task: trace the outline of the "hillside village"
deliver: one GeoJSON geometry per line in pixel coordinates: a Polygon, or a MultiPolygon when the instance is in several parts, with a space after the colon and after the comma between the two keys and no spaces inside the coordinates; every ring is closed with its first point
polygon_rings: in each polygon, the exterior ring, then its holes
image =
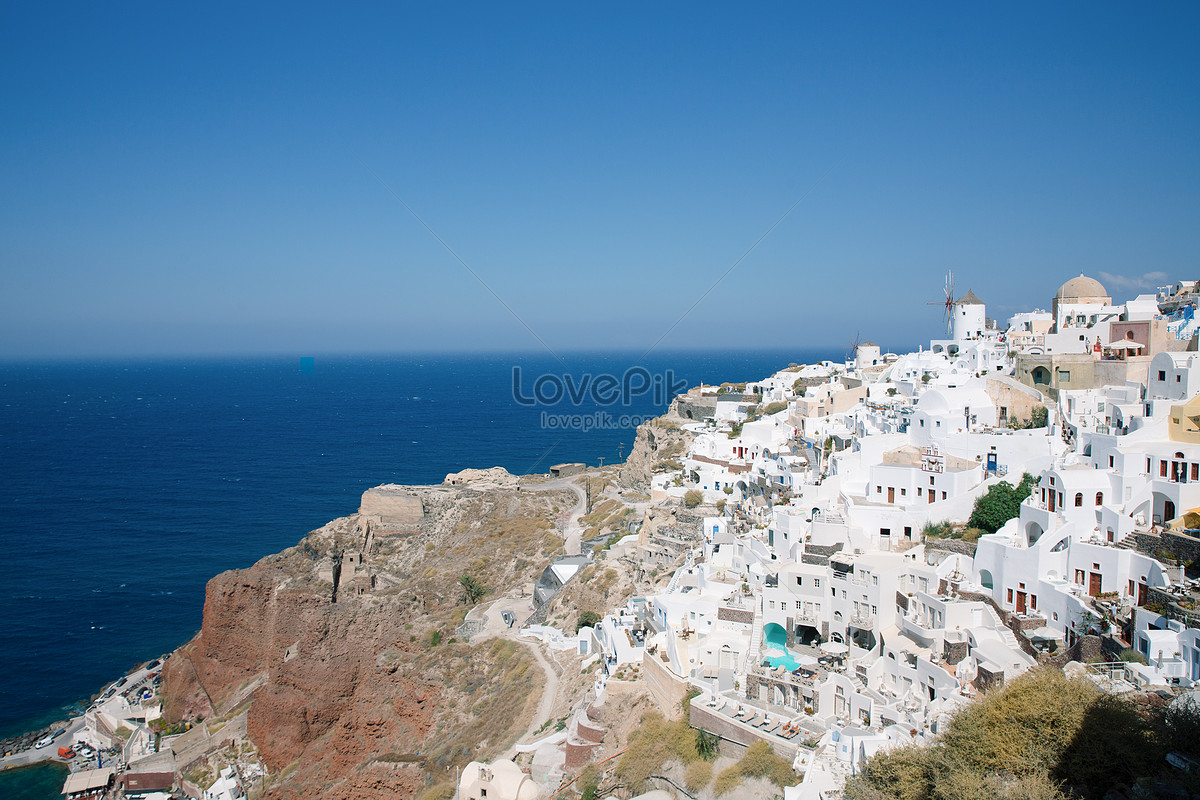
{"type": "MultiPolygon", "coordinates": [[[[531,727],[497,757],[464,765],[454,783],[431,789],[464,800],[528,800],[579,791],[581,774],[604,778],[632,746],[645,698],[666,717],[686,709],[685,720],[714,739],[723,758],[767,747],[789,771],[778,782],[788,800],[837,798],[847,778],[875,754],[904,744],[934,742],[955,712],[1041,664],[1089,679],[1108,693],[1184,692],[1200,680],[1200,354],[1195,313],[1200,294],[1194,281],[1120,303],[1085,275],[1064,282],[1050,308],[1014,315],[1005,325],[987,318],[986,303],[970,291],[947,302],[948,336],[906,355],[858,342],[847,362],[792,365],[759,381],[695,387],[641,429],[628,463],[598,474],[579,465],[555,466],[550,477],[520,480],[499,469],[448,475],[442,487],[380,487],[365,493],[359,513],[318,530],[274,562],[300,565],[262,596],[271,604],[285,587],[305,598],[297,607],[315,615],[411,604],[428,622],[447,609],[433,588],[409,596],[417,563],[440,554],[434,511],[463,529],[487,536],[475,506],[513,511],[519,497],[559,514],[564,555],[554,558],[541,579],[485,598],[488,589],[461,583],[472,608],[445,632],[451,643],[507,638],[532,648],[548,681],[531,727]],[[557,497],[579,497],[575,513],[560,512],[557,497]]],[[[270,790],[269,757],[247,718],[261,693],[302,673],[307,658],[326,666],[328,639],[263,641],[232,673],[229,657],[177,654],[166,665],[192,704],[164,719],[154,664],[121,681],[53,744],[73,744],[87,766],[68,777],[66,795],[234,798],[270,790]]],[[[373,756],[372,769],[431,769],[426,753],[373,756]]],[[[661,774],[650,784],[657,791],[691,798],[721,793],[661,774]]],[[[443,633],[416,628],[407,641],[436,650],[443,633]]],[[[390,676],[399,661],[373,641],[373,663],[390,676]]],[[[254,619],[275,638],[285,636],[239,605],[233,618],[254,619]]],[[[528,529],[545,551],[549,525],[528,529]]],[[[358,789],[329,796],[384,796],[358,789]]]]}
{"type": "MultiPolygon", "coordinates": [[[[656,510],[616,548],[643,563],[679,564],[665,590],[632,599],[568,642],[603,665],[594,702],[603,702],[607,679],[635,674],[659,696],[689,698],[689,723],[739,746],[765,742],[792,765],[798,784],[784,789],[788,800],[829,798],[874,752],[936,738],[956,709],[1042,663],[1090,677],[1107,691],[1184,690],[1200,679],[1200,589],[1190,573],[1200,549],[1200,354],[1196,352],[1196,282],[1185,282],[1118,304],[1098,281],[1081,275],[1062,284],[1047,311],[1024,312],[997,326],[973,291],[951,300],[948,337],[914,353],[895,355],[870,342],[859,343],[848,362],[795,365],[754,383],[696,388],[678,399],[667,420],[695,437],[686,451],[650,480],[651,508],[673,508],[672,527],[655,525],[656,510]],[[1018,513],[991,532],[968,524],[980,497],[1021,484],[1018,513]],[[690,519],[694,540],[678,537],[682,519],[690,519]]],[[[477,769],[461,787],[463,798],[524,797],[487,788],[477,769]]],[[[585,725],[558,738],[603,752],[585,725]]],[[[560,773],[530,771],[544,781],[560,773]]]]}

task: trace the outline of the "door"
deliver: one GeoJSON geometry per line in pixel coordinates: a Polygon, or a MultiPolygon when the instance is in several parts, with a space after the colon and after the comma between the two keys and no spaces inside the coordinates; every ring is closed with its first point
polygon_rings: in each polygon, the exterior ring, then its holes
{"type": "Polygon", "coordinates": [[[1147,584],[1143,583],[1139,583],[1138,586],[1137,601],[1137,605],[1141,606],[1145,605],[1147,592],[1147,584]]]}
{"type": "Polygon", "coordinates": [[[1170,500],[1164,500],[1163,521],[1165,523],[1174,519],[1176,515],[1174,502],[1170,500]]]}
{"type": "Polygon", "coordinates": [[[1097,572],[1091,572],[1089,578],[1089,595],[1095,597],[1101,593],[1101,585],[1102,581],[1101,574],[1097,572]]]}
{"type": "Polygon", "coordinates": [[[1052,514],[1056,509],[1056,491],[1049,491],[1049,510],[1052,514]]]}
{"type": "Polygon", "coordinates": [[[1025,613],[1026,609],[1026,605],[1027,593],[1025,592],[1018,591],[1016,595],[1016,611],[1019,615],[1025,613]]]}
{"type": "Polygon", "coordinates": [[[895,502],[895,491],[894,487],[888,487],[888,503],[891,504],[895,502]]]}
{"type": "Polygon", "coordinates": [[[927,493],[928,499],[928,503],[931,504],[935,502],[935,493],[931,488],[927,493]]]}

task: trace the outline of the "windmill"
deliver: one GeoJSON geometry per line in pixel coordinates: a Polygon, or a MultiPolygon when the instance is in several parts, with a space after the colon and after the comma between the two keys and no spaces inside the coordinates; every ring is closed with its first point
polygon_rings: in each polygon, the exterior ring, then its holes
{"type": "Polygon", "coordinates": [[[856,332],[855,336],[849,341],[849,351],[847,359],[848,363],[856,362],[858,355],[858,350],[861,343],[861,336],[860,332],[856,332]]]}
{"type": "Polygon", "coordinates": [[[955,302],[954,296],[952,271],[948,270],[944,286],[944,300],[937,302],[928,302],[927,305],[942,306],[944,309],[944,316],[947,335],[950,335],[952,331],[954,306],[955,302]]]}

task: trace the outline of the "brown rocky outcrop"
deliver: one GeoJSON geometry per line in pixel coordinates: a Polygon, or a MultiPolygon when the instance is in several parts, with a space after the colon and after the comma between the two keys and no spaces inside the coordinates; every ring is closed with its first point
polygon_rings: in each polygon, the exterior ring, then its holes
{"type": "Polygon", "coordinates": [[[696,435],[680,426],[691,421],[680,416],[677,411],[679,398],[672,402],[665,416],[645,422],[638,426],[633,447],[626,461],[620,466],[618,474],[620,485],[643,491],[647,489],[654,473],[665,469],[664,462],[684,456],[696,435]]]}
{"type": "Polygon", "coordinates": [[[411,797],[434,775],[442,779],[446,768],[507,744],[536,706],[539,675],[523,648],[453,642],[454,629],[461,617],[459,577],[467,573],[495,591],[530,582],[562,543],[552,523],[576,502],[571,491],[490,491],[408,488],[419,495],[425,514],[409,534],[370,538],[357,515],[339,520],[309,534],[299,546],[264,559],[249,569],[222,573],[207,584],[202,632],[164,665],[167,719],[221,719],[248,705],[247,731],[272,775],[265,797],[343,798],[411,797]],[[344,553],[353,553],[379,581],[363,593],[338,592],[323,578],[344,553]],[[416,752],[427,758],[424,765],[407,763],[416,752]]]}

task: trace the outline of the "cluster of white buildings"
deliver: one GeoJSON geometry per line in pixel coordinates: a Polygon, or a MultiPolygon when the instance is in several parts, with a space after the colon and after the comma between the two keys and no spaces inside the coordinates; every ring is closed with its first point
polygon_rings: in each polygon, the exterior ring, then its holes
{"type": "Polygon", "coordinates": [[[652,494],[659,501],[697,490],[720,511],[701,522],[702,541],[662,594],[634,600],[596,626],[592,643],[611,673],[624,664],[650,662],[703,691],[692,703],[692,723],[744,744],[763,738],[806,776],[787,797],[820,798],[876,750],[937,735],[954,709],[988,687],[1012,678],[1038,664],[1115,659],[1100,652],[1101,637],[1137,650],[1146,662],[1091,670],[1109,686],[1189,686],[1200,681],[1200,631],[1189,616],[1194,586],[1177,563],[1200,554],[1200,541],[1186,529],[1200,528],[1200,353],[1195,352],[1190,283],[1116,305],[1098,282],[1080,275],[1062,286],[1048,312],[1017,314],[1003,330],[987,319],[984,303],[970,291],[953,304],[951,337],[906,355],[883,353],[872,343],[861,344],[850,361],[789,368],[736,393],[718,395],[711,418],[689,423],[697,436],[679,471],[654,477],[652,494]],[[961,530],[979,497],[1004,480],[1015,487],[1027,473],[1034,481],[1017,514],[994,533],[945,539],[949,522],[961,530]]]}

